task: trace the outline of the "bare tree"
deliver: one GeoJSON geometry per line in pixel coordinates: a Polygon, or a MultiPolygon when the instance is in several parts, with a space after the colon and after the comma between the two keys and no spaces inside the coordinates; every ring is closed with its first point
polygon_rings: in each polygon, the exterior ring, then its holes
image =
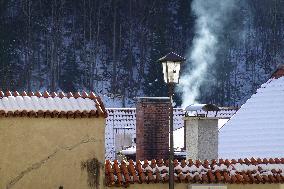
{"type": "Polygon", "coordinates": [[[116,45],[116,31],[117,15],[117,7],[116,0],[114,0],[113,3],[113,34],[112,53],[113,58],[112,71],[111,87],[111,91],[114,95],[115,94],[117,89],[116,90],[117,78],[117,62],[116,45]]]}

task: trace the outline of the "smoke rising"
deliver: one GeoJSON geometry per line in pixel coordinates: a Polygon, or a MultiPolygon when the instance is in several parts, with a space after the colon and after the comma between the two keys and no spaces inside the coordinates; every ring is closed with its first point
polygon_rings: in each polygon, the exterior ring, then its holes
{"type": "Polygon", "coordinates": [[[192,46],[187,53],[186,56],[187,59],[186,64],[187,67],[182,76],[180,80],[179,90],[181,90],[183,102],[182,103],[182,107],[185,107],[191,104],[196,103],[199,95],[199,91],[200,87],[204,82],[206,77],[206,73],[209,72],[208,68],[216,62],[216,54],[223,42],[219,40],[219,35],[223,33],[224,25],[229,21],[236,3],[235,0],[194,0],[192,3],[192,10],[196,17],[195,30],[195,35],[193,39],[192,46]]]}

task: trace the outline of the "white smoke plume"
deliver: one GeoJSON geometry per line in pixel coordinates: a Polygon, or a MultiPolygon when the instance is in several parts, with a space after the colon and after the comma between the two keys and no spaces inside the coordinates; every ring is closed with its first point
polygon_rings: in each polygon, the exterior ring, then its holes
{"type": "Polygon", "coordinates": [[[194,0],[192,3],[192,10],[196,17],[195,30],[195,35],[193,39],[192,47],[188,52],[186,56],[187,60],[186,63],[187,68],[184,72],[180,80],[179,90],[183,93],[182,100],[182,108],[194,103],[197,103],[197,99],[199,95],[199,88],[203,83],[206,77],[205,73],[209,72],[208,67],[216,62],[216,54],[221,43],[218,39],[218,35],[222,32],[224,25],[230,18],[236,2],[235,0],[194,0]]]}

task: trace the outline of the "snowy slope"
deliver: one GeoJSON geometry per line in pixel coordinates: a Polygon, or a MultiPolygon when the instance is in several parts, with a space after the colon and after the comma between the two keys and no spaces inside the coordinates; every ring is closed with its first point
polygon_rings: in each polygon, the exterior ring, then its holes
{"type": "Polygon", "coordinates": [[[265,157],[284,157],[284,82],[284,76],[277,79],[271,79],[262,85],[257,91],[240,109],[228,122],[225,126],[220,129],[219,134],[219,158],[233,158],[256,157],[264,158],[265,157]]]}

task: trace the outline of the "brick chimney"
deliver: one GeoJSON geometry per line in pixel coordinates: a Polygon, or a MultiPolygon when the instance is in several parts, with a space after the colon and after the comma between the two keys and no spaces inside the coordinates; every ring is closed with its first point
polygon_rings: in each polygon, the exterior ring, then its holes
{"type": "Polygon", "coordinates": [[[147,160],[156,159],[168,159],[169,153],[169,117],[170,99],[167,97],[141,97],[137,98],[136,111],[136,160],[142,160],[149,159],[147,160]]]}
{"type": "Polygon", "coordinates": [[[209,160],[218,158],[218,118],[214,117],[185,117],[186,137],[186,158],[189,159],[197,160],[198,159],[202,161],[206,159],[209,160]]]}

